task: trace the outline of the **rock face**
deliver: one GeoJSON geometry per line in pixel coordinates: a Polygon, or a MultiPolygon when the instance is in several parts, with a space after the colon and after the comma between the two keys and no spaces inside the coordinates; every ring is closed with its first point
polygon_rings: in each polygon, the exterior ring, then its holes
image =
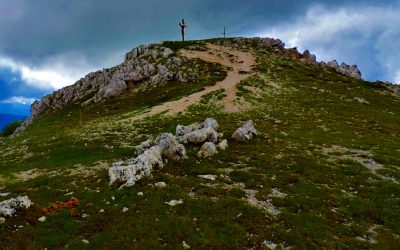
{"type": "Polygon", "coordinates": [[[236,130],[232,136],[233,139],[240,142],[244,142],[249,140],[253,138],[253,137],[257,135],[257,132],[254,127],[252,120],[248,120],[250,121],[246,121],[242,126],[236,130]]]}
{"type": "Polygon", "coordinates": [[[46,111],[60,109],[69,105],[76,104],[87,105],[116,97],[128,92],[140,85],[157,86],[162,85],[169,81],[174,80],[180,82],[186,82],[195,79],[197,73],[193,69],[184,73],[180,70],[180,66],[187,60],[183,57],[179,57],[173,53],[173,51],[159,44],[143,45],[133,49],[125,55],[125,61],[121,64],[109,69],[105,69],[90,73],[72,85],[63,88],[43,97],[40,101],[33,102],[30,109],[31,115],[17,131],[18,132],[22,130],[46,111]]]}
{"type": "Polygon", "coordinates": [[[197,155],[201,158],[207,158],[212,156],[217,153],[218,153],[216,146],[213,142],[205,142],[202,146],[200,150],[197,155]]]}
{"type": "Polygon", "coordinates": [[[18,209],[25,209],[29,208],[32,204],[33,203],[29,200],[28,196],[19,196],[19,197],[6,200],[2,202],[0,202],[0,217],[4,217],[8,216],[10,217],[14,215],[18,209]]]}
{"type": "Polygon", "coordinates": [[[325,64],[324,62],[321,62],[321,64],[333,68],[338,72],[343,74],[357,79],[361,79],[362,75],[360,70],[358,69],[357,65],[348,65],[343,62],[339,65],[336,60],[332,60],[325,64]]]}
{"type": "Polygon", "coordinates": [[[136,158],[130,159],[124,162],[115,162],[109,169],[110,186],[115,185],[119,186],[120,188],[132,186],[139,180],[146,176],[150,176],[153,170],[160,169],[164,166],[164,159],[182,160],[186,158],[186,151],[183,145],[179,143],[173,135],[169,133],[163,133],[157,137],[154,141],[148,140],[136,147],[137,151],[139,154],[136,158]]]}

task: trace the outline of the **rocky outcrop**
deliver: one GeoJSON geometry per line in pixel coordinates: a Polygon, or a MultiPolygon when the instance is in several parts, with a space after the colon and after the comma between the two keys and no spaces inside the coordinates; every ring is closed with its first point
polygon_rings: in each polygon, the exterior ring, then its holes
{"type": "Polygon", "coordinates": [[[298,60],[304,63],[330,67],[334,68],[337,72],[360,80],[362,76],[360,71],[356,65],[348,65],[344,63],[340,64],[340,65],[334,60],[327,63],[323,62],[318,62],[316,56],[308,50],[306,50],[302,53],[299,52],[296,47],[292,48],[285,48],[285,44],[281,40],[277,39],[269,38],[261,38],[258,37],[254,38],[235,38],[228,40],[226,40],[219,42],[223,45],[238,47],[255,47],[259,49],[268,50],[282,55],[292,60],[298,60]]]}
{"type": "Polygon", "coordinates": [[[321,65],[330,67],[334,69],[338,72],[345,75],[358,79],[361,79],[362,75],[360,70],[358,69],[357,65],[348,65],[343,62],[339,65],[336,60],[332,60],[325,64],[324,62],[321,62],[321,65]]]}
{"type": "Polygon", "coordinates": [[[240,142],[244,142],[249,140],[253,138],[253,137],[257,135],[257,132],[254,127],[252,120],[248,120],[250,121],[246,121],[242,126],[236,130],[232,136],[233,139],[240,142]]]}
{"type": "Polygon", "coordinates": [[[184,83],[195,79],[198,74],[194,68],[185,72],[180,71],[180,66],[187,60],[183,57],[179,57],[170,49],[157,44],[151,45],[142,45],[132,50],[125,55],[125,61],[121,64],[109,69],[105,69],[90,73],[72,85],[63,88],[43,97],[40,101],[33,102],[30,109],[31,115],[17,131],[18,132],[22,130],[45,112],[49,110],[56,110],[74,104],[87,105],[116,97],[133,90],[140,85],[158,86],[172,80],[184,83]]]}
{"type": "Polygon", "coordinates": [[[181,160],[186,159],[186,151],[183,145],[179,143],[173,135],[169,133],[163,133],[157,137],[154,141],[150,139],[140,144],[136,149],[139,154],[136,158],[130,159],[126,161],[115,162],[109,169],[110,186],[115,185],[121,188],[135,185],[136,182],[146,176],[150,176],[153,170],[160,169],[164,166],[164,159],[181,160]]]}
{"type": "Polygon", "coordinates": [[[13,198],[0,202],[0,218],[3,218],[2,220],[4,220],[4,218],[2,217],[10,217],[14,215],[19,209],[25,209],[29,208],[32,204],[32,203],[28,197],[29,196],[20,196],[16,198],[13,198]]]}

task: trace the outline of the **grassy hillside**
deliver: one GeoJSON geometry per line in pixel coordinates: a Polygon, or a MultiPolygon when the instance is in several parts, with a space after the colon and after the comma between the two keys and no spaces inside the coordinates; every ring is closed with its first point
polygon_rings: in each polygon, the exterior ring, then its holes
{"type": "Polygon", "coordinates": [[[190,94],[225,77],[227,69],[199,61],[205,74],[195,83],[179,84],[171,82],[162,88],[156,88],[83,108],[74,106],[55,113],[48,113],[15,138],[0,138],[0,193],[12,193],[0,201],[18,195],[27,194],[34,204],[33,208],[20,212],[0,226],[0,249],[41,249],[45,248],[94,249],[152,248],[183,249],[186,243],[193,249],[262,249],[291,247],[295,249],[331,248],[346,249],[400,249],[400,233],[400,97],[383,84],[364,82],[337,73],[333,70],[288,59],[271,51],[245,48],[257,56],[258,65],[249,77],[238,85],[237,99],[246,110],[239,113],[224,113],[219,101],[225,95],[219,91],[206,95],[200,103],[173,117],[158,115],[134,122],[131,118],[146,111],[152,106],[190,94]],[[252,119],[260,135],[247,143],[229,142],[229,148],[208,159],[199,159],[195,156],[200,147],[186,146],[189,158],[182,162],[169,162],[162,170],[154,172],[152,178],[143,179],[133,187],[121,190],[109,188],[107,169],[112,162],[133,157],[135,145],[162,132],[175,132],[176,125],[203,121],[206,117],[213,117],[218,121],[225,138],[229,138],[242,121],[252,119]],[[61,209],[42,222],[37,221],[52,202],[67,200],[75,196],[80,204],[74,209],[61,209]],[[183,199],[183,204],[172,207],[164,203],[174,199],[183,199]],[[197,177],[206,173],[219,176],[213,181],[197,177]],[[152,185],[161,181],[167,184],[164,189],[152,185]]]}

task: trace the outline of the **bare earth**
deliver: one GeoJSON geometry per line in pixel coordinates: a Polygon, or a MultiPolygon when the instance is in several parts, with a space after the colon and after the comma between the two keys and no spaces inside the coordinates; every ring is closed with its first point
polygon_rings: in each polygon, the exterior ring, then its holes
{"type": "Polygon", "coordinates": [[[235,105],[236,95],[236,85],[241,81],[247,78],[249,74],[243,74],[244,71],[250,73],[255,63],[255,57],[250,53],[239,51],[229,48],[211,44],[207,44],[208,50],[206,51],[197,51],[181,50],[180,54],[188,58],[197,58],[205,61],[218,63],[222,65],[230,68],[225,79],[216,83],[215,85],[206,87],[205,89],[201,91],[175,101],[167,102],[161,105],[153,107],[150,111],[139,115],[133,118],[133,120],[137,120],[166,111],[166,115],[173,115],[179,112],[182,112],[192,105],[200,102],[202,96],[214,91],[221,89],[225,91],[226,96],[222,101],[225,111],[230,112],[235,112],[239,111],[239,107],[235,105]],[[243,70],[242,74],[238,73],[243,70]]]}

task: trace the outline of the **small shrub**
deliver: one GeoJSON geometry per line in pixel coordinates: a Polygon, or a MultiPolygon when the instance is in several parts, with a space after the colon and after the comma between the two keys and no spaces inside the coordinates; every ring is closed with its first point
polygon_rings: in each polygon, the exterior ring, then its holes
{"type": "Polygon", "coordinates": [[[4,127],[0,135],[4,137],[12,135],[15,131],[22,123],[24,121],[14,121],[10,123],[4,127]]]}

